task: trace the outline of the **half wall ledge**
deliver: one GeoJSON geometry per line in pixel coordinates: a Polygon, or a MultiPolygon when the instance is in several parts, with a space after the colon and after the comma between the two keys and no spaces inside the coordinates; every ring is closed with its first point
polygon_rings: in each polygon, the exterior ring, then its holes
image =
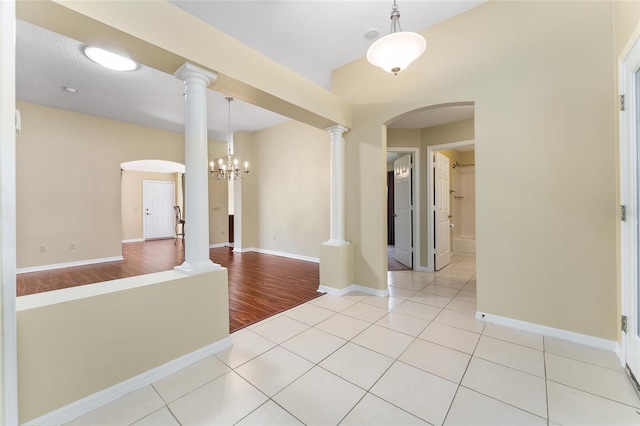
{"type": "MultiPolygon", "coordinates": [[[[156,380],[162,377],[162,367],[180,358],[187,358],[195,363],[198,359],[189,355],[213,348],[223,349],[229,335],[228,272],[225,267],[218,270],[195,275],[187,275],[174,271],[169,271],[25,296],[17,298],[17,315],[19,418],[20,424],[44,419],[49,413],[60,412],[78,402],[120,387],[126,382],[132,392],[130,379],[141,377],[156,380]]],[[[137,380],[138,388],[148,384],[137,380]]],[[[76,415],[83,414],[76,407],[76,415]]],[[[174,372],[166,369],[164,375],[174,372]]]]}

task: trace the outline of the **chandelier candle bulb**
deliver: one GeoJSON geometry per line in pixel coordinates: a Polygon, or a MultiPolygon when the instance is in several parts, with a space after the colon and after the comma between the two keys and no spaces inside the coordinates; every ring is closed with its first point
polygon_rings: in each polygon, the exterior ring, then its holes
{"type": "Polygon", "coordinates": [[[249,163],[247,162],[244,163],[245,171],[245,172],[249,172],[249,163]]]}

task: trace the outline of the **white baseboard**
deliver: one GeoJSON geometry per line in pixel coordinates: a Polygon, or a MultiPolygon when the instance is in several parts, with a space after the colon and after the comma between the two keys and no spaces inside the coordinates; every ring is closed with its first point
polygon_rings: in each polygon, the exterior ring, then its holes
{"type": "Polygon", "coordinates": [[[229,245],[229,243],[227,242],[225,243],[219,243],[211,244],[210,243],[209,248],[219,248],[228,247],[229,245]]]}
{"type": "Polygon", "coordinates": [[[178,358],[113,386],[53,411],[35,419],[29,421],[24,425],[44,425],[63,424],[117,399],[163,378],[218,352],[231,347],[231,339],[228,337],[219,341],[178,358]]]}
{"type": "Polygon", "coordinates": [[[476,319],[488,322],[542,335],[568,341],[601,349],[612,352],[617,351],[617,342],[609,340],[556,328],[546,326],[505,317],[490,314],[481,312],[476,312],[476,319]]]}
{"type": "Polygon", "coordinates": [[[300,260],[316,263],[319,263],[319,258],[301,255],[283,252],[271,250],[257,248],[253,248],[253,251],[264,254],[274,255],[277,256],[300,260]]]}
{"type": "Polygon", "coordinates": [[[136,238],[134,239],[130,239],[122,240],[122,243],[128,243],[139,242],[143,242],[146,240],[143,238],[136,238]]]}
{"type": "Polygon", "coordinates": [[[271,250],[251,247],[252,248],[234,248],[234,252],[242,253],[247,252],[254,252],[288,258],[316,263],[319,263],[319,258],[289,253],[271,250]]]}
{"type": "Polygon", "coordinates": [[[248,252],[256,251],[256,249],[254,248],[246,248],[236,247],[234,246],[233,252],[241,253],[248,252]]]}
{"type": "Polygon", "coordinates": [[[388,288],[384,290],[379,290],[357,284],[353,284],[349,286],[342,289],[336,289],[331,287],[320,285],[318,291],[332,295],[339,296],[343,296],[351,292],[355,292],[355,291],[378,297],[389,297],[389,292],[388,288]]]}
{"type": "Polygon", "coordinates": [[[78,261],[62,263],[55,264],[43,265],[31,267],[20,268],[16,270],[17,274],[50,270],[77,266],[81,266],[115,261],[121,261],[125,259],[121,256],[116,256],[114,257],[101,258],[78,261]]]}
{"type": "MultiPolygon", "coordinates": [[[[616,342],[615,353],[620,362],[621,366],[624,367],[626,366],[626,358],[623,347],[622,347],[620,343],[616,342]]],[[[624,339],[624,334],[623,337],[624,339]]]]}

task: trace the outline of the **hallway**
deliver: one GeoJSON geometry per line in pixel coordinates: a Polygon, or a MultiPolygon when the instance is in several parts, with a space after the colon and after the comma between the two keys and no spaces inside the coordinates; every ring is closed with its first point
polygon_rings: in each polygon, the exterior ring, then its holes
{"type": "Polygon", "coordinates": [[[84,425],[104,424],[125,425],[263,424],[389,425],[393,424],[474,425],[638,425],[640,402],[614,353],[476,320],[475,257],[455,257],[451,265],[437,273],[402,271],[389,273],[391,297],[382,298],[352,293],[342,297],[326,295],[232,334],[232,347],[78,418],[69,424],[84,425]]]}

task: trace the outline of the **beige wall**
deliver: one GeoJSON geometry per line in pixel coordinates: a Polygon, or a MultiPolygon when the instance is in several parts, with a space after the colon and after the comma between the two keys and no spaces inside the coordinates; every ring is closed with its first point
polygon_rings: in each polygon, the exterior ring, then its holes
{"type": "Polygon", "coordinates": [[[475,123],[473,119],[465,120],[432,127],[421,129],[421,139],[424,147],[462,141],[473,140],[475,136],[475,123]]]}
{"type": "Polygon", "coordinates": [[[55,292],[57,297],[67,296],[64,302],[39,303],[50,296],[46,293],[18,298],[18,340],[19,414],[21,423],[40,416],[121,382],[228,337],[229,332],[227,269],[193,276],[187,276],[171,271],[63,290],[55,292]],[[117,291],[105,290],[105,286],[123,288],[117,291]],[[92,290],[99,294],[87,296],[92,290]]]}
{"type": "Polygon", "coordinates": [[[615,31],[615,53],[617,56],[623,53],[625,47],[630,47],[629,43],[633,43],[640,34],[640,1],[636,0],[615,0],[614,5],[615,31]]]}
{"type": "Polygon", "coordinates": [[[257,151],[257,161],[261,167],[253,178],[258,184],[258,229],[256,247],[263,249],[311,257],[318,258],[321,244],[329,239],[329,170],[330,138],[328,132],[295,121],[291,121],[251,134],[252,141],[257,151]]]}
{"type": "Polygon", "coordinates": [[[243,161],[248,161],[250,165],[250,175],[248,178],[235,181],[234,186],[234,222],[235,226],[234,243],[234,249],[247,249],[257,247],[258,243],[258,201],[259,181],[253,177],[259,175],[261,166],[257,161],[257,157],[256,148],[251,134],[244,132],[238,132],[234,134],[234,145],[235,155],[243,161]]]}
{"type": "Polygon", "coordinates": [[[468,165],[475,164],[475,151],[463,151],[458,153],[458,160],[461,165],[468,165]]]}
{"type": "Polygon", "coordinates": [[[614,103],[613,4],[608,2],[511,2],[491,1],[424,32],[429,44],[426,54],[400,75],[392,76],[370,66],[363,58],[334,71],[334,91],[354,103],[353,130],[347,136],[347,211],[348,237],[356,244],[355,281],[380,289],[384,280],[383,247],[384,210],[383,153],[386,149],[386,136],[381,130],[382,124],[401,114],[424,107],[455,102],[475,102],[475,133],[477,165],[477,252],[478,309],[484,312],[609,339],[616,339],[616,265],[615,218],[604,216],[603,210],[615,208],[614,103]],[[566,168],[565,158],[578,150],[582,153],[578,162],[566,168]]]}
{"type": "Polygon", "coordinates": [[[143,193],[144,180],[165,181],[174,182],[176,194],[179,186],[175,184],[176,178],[176,174],[132,171],[122,171],[121,176],[121,188],[122,200],[121,208],[122,212],[121,216],[122,224],[122,240],[142,239],[144,237],[143,230],[144,213],[143,210],[144,206],[143,193]]]}
{"type": "MultiPolygon", "coordinates": [[[[209,240],[210,244],[221,244],[229,242],[228,223],[228,184],[226,180],[218,180],[210,177],[209,182],[209,240]]],[[[227,143],[210,140],[208,145],[209,161],[213,161],[217,164],[218,159],[227,155],[227,143]]]]}
{"type": "MultiPolygon", "coordinates": [[[[142,206],[142,179],[177,181],[175,175],[151,174],[147,175],[123,173],[121,178],[120,163],[134,160],[157,159],[184,163],[184,134],[176,133],[23,102],[18,102],[23,118],[23,131],[16,152],[17,176],[17,255],[19,268],[121,256],[121,240],[142,238],[142,218],[135,210],[142,206]],[[40,245],[45,245],[46,253],[39,252],[40,245]],[[76,243],[76,249],[70,249],[71,242],[76,243]]],[[[211,179],[209,187],[210,203],[210,244],[228,242],[227,190],[225,183],[211,179]]],[[[226,143],[208,140],[210,160],[226,154],[226,143]]],[[[184,218],[189,215],[183,208],[184,218]]],[[[176,184],[176,195],[180,187],[176,184]]]]}
{"type": "Polygon", "coordinates": [[[121,223],[121,179],[120,163],[128,161],[146,159],[159,159],[184,163],[184,135],[23,102],[18,102],[22,114],[23,130],[16,152],[17,176],[16,180],[17,202],[17,256],[19,268],[110,257],[121,255],[122,228],[121,223]],[[46,253],[39,252],[39,245],[46,245],[46,253]],[[69,249],[71,241],[77,244],[75,250],[69,249]]]}
{"type": "Polygon", "coordinates": [[[399,129],[387,128],[387,146],[390,151],[394,151],[390,148],[397,147],[407,147],[405,148],[421,147],[420,129],[399,129]]]}

